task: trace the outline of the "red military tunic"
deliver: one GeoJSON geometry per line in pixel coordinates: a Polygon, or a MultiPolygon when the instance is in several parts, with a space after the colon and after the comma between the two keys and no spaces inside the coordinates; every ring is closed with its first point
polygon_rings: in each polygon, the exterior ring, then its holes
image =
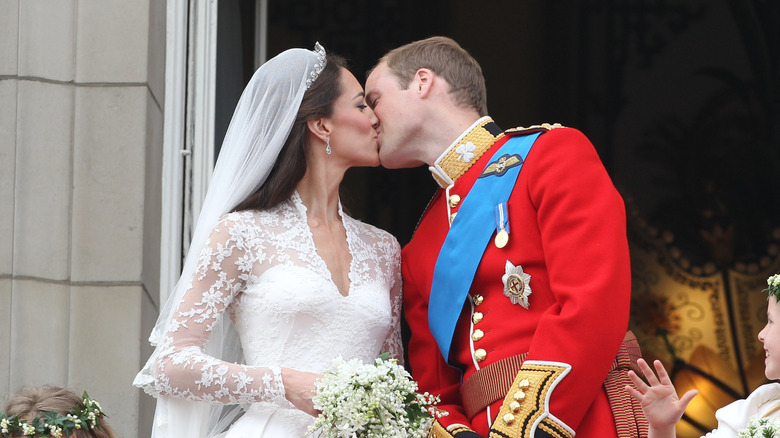
{"type": "MultiPolygon", "coordinates": [[[[450,359],[462,372],[446,364],[428,327],[428,302],[437,256],[449,229],[448,215],[457,213],[459,205],[495,151],[517,132],[501,133],[489,118],[482,119],[453,144],[435,165],[454,181],[448,197],[444,189],[437,191],[409,244],[402,250],[405,316],[410,326],[409,363],[421,390],[442,396],[440,407],[450,413],[438,421],[444,428],[461,425],[487,437],[491,422],[507,426],[497,416],[504,400],[498,400],[468,419],[461,403],[460,384],[480,369],[510,356],[526,353],[525,361],[569,369],[566,375],[547,387],[548,421],[556,424],[558,436],[603,437],[617,437],[613,417],[602,385],[627,329],[630,301],[630,265],[626,234],[624,205],[592,145],[581,132],[571,128],[544,129],[527,156],[508,202],[509,241],[500,249],[490,240],[478,268],[452,340],[450,359]],[[503,289],[508,261],[530,275],[528,307],[513,303],[503,289]]],[[[519,426],[518,436],[534,436],[538,423],[519,426]]],[[[521,419],[533,400],[523,400],[517,418],[521,419]]],[[[544,408],[545,400],[536,400],[544,408]]]]}

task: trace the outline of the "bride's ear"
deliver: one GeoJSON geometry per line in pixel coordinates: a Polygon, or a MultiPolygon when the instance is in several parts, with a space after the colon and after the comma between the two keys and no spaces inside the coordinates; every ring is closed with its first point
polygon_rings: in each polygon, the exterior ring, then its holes
{"type": "Polygon", "coordinates": [[[330,121],[326,118],[322,117],[320,118],[314,119],[307,121],[307,126],[309,130],[314,136],[318,138],[324,143],[328,140],[327,139],[331,134],[330,121]]]}

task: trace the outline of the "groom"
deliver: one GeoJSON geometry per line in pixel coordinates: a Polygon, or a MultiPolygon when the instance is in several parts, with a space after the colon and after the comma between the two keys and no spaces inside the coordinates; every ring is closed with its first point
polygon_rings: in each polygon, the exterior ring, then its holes
{"type": "Polygon", "coordinates": [[[403,251],[404,305],[411,332],[409,348],[410,368],[422,391],[442,395],[440,407],[450,413],[436,422],[430,436],[450,437],[608,437],[628,436],[613,414],[605,384],[627,330],[630,296],[630,270],[623,203],[589,140],[577,130],[548,124],[528,128],[500,129],[487,114],[484,80],[479,64],[453,40],[437,36],[397,48],[383,57],[371,72],[366,82],[366,100],[380,120],[377,127],[382,165],[391,169],[427,164],[440,189],[424,213],[413,238],[403,251]]]}

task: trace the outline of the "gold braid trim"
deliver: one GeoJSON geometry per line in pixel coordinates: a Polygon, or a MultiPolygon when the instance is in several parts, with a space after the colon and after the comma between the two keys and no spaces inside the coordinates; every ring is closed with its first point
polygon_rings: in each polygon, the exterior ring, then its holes
{"type": "Polygon", "coordinates": [[[506,130],[505,133],[508,134],[516,133],[520,132],[542,130],[550,130],[565,127],[559,123],[552,123],[554,124],[547,123],[543,123],[539,125],[534,125],[527,127],[517,127],[506,130]]]}
{"type": "Polygon", "coordinates": [[[451,430],[448,430],[441,425],[438,420],[435,420],[433,425],[430,431],[429,430],[428,438],[454,438],[456,433],[466,431],[472,431],[468,427],[462,426],[453,426],[451,430]]]}
{"type": "Polygon", "coordinates": [[[438,420],[435,420],[431,429],[428,434],[428,438],[451,438],[452,434],[448,431],[440,424],[438,420]]]}
{"type": "Polygon", "coordinates": [[[491,438],[532,438],[537,430],[543,431],[556,438],[570,438],[574,437],[574,431],[554,417],[549,411],[549,399],[556,386],[571,371],[571,366],[562,362],[526,361],[522,365],[513,382],[488,435],[491,438]]]}
{"type": "Polygon", "coordinates": [[[545,431],[550,437],[555,438],[570,438],[573,436],[558,423],[554,421],[548,417],[542,420],[538,427],[541,430],[545,431]]]}
{"type": "MultiPolygon", "coordinates": [[[[504,136],[503,132],[496,135],[494,135],[484,127],[493,122],[492,118],[487,118],[471,130],[438,161],[437,165],[454,181],[464,174],[496,141],[504,136]],[[468,162],[464,160],[462,155],[457,152],[458,147],[469,144],[467,143],[471,143],[477,148],[470,153],[474,155],[468,162]]],[[[432,175],[441,188],[449,185],[436,175],[432,175]]]]}
{"type": "Polygon", "coordinates": [[[463,426],[455,426],[449,431],[453,434],[451,435],[455,435],[460,432],[467,431],[473,431],[467,427],[463,426]]]}

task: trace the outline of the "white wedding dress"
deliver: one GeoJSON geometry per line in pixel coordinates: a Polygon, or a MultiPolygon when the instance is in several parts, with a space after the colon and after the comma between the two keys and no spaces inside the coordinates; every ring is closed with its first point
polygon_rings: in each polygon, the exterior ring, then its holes
{"type": "Polygon", "coordinates": [[[146,368],[152,368],[145,383],[140,373],[136,383],[154,396],[175,397],[220,404],[244,404],[248,410],[229,429],[226,438],[304,437],[314,418],[292,406],[284,397],[281,368],[319,373],[328,368],[336,357],[353,358],[369,363],[385,351],[402,361],[402,347],[399,328],[401,305],[400,248],[397,241],[388,233],[348,217],[339,208],[351,256],[349,293],[344,297],[335,285],[325,262],[318,254],[306,218],[306,208],[296,192],[291,199],[269,210],[231,213],[221,218],[201,253],[191,287],[186,293],[169,329],[146,368]],[[225,362],[202,352],[211,330],[225,313],[231,319],[240,339],[246,365],[225,362]]]}

